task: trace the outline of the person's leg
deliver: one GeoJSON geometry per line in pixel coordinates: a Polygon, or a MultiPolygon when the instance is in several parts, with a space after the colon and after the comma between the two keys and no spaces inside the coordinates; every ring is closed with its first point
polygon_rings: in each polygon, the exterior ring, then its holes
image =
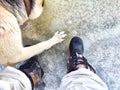
{"type": "Polygon", "coordinates": [[[84,50],[83,41],[78,37],[73,37],[70,43],[69,50],[70,48],[70,56],[67,62],[67,75],[64,76],[61,83],[60,88],[60,90],[108,90],[107,86],[106,85],[95,73],[95,71],[93,67],[88,63],[86,58],[83,55],[84,50]]]}
{"type": "Polygon", "coordinates": [[[32,90],[32,87],[29,79],[24,73],[19,70],[18,70],[13,67],[6,66],[0,73],[0,90],[32,90]]]}
{"type": "Polygon", "coordinates": [[[32,57],[27,60],[26,60],[23,62],[18,63],[13,67],[11,67],[0,65],[0,90],[14,90],[12,89],[17,90],[34,90],[34,89],[39,81],[40,81],[44,73],[42,68],[41,68],[40,64],[38,60],[38,55],[36,55],[32,57]],[[8,87],[6,87],[2,84],[5,84],[5,82],[8,87]]]}
{"type": "MultiPolygon", "coordinates": [[[[42,68],[41,68],[40,64],[38,60],[38,55],[36,55],[22,62],[20,62],[16,64],[12,67],[8,67],[3,65],[0,65],[0,76],[1,74],[0,78],[0,82],[1,84],[0,86],[0,90],[1,90],[1,88],[3,88],[4,87],[2,87],[1,87],[3,81],[3,85],[5,81],[7,83],[10,85],[10,84],[15,87],[21,87],[23,84],[23,88],[25,86],[24,90],[26,90],[27,83],[26,84],[23,82],[21,80],[26,80],[26,76],[28,80],[28,81],[25,82],[29,82],[31,85],[31,86],[27,88],[31,88],[32,85],[32,88],[32,90],[36,87],[37,84],[41,79],[44,73],[42,68]],[[12,83],[15,85],[12,85],[10,80],[13,80],[11,81],[15,82],[17,81],[19,83],[21,84],[16,84],[12,83]],[[14,79],[12,78],[16,76],[17,78],[19,79],[14,78],[14,79]],[[22,79],[20,80],[19,80],[20,77],[22,79]],[[4,71],[8,71],[9,72],[6,72],[4,71]],[[19,78],[18,78],[17,76],[19,76],[19,78]],[[23,77],[22,75],[23,72],[23,77]],[[4,74],[2,73],[4,72],[4,74]],[[12,76],[9,76],[10,75],[12,76]]],[[[25,47],[29,46],[31,45],[27,45],[25,47]]],[[[27,89],[27,90],[31,90],[31,89],[27,89]]],[[[22,90],[24,89],[19,89],[22,90]]],[[[5,88],[6,88],[5,86],[4,89],[5,88]]]]}

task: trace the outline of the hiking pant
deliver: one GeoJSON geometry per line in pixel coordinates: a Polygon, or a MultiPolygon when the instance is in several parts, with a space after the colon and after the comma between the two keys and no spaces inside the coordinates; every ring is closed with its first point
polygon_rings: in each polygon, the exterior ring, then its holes
{"type": "Polygon", "coordinates": [[[62,80],[59,90],[108,90],[107,85],[95,74],[89,70],[84,68],[81,68],[75,71],[73,71],[65,75],[62,80]]]}
{"type": "MultiPolygon", "coordinates": [[[[108,89],[105,83],[95,74],[89,70],[84,68],[80,68],[82,69],[79,69],[70,73],[66,74],[63,78],[59,89],[57,90],[108,90],[108,89]]],[[[0,72],[0,90],[32,90],[32,87],[29,79],[24,73],[19,70],[18,70],[13,67],[10,67],[8,66],[4,68],[5,69],[0,72]]]]}
{"type": "Polygon", "coordinates": [[[5,67],[1,72],[0,70],[0,90],[32,90],[32,87],[29,79],[24,73],[19,70],[18,70],[13,67],[10,67],[9,66],[5,67]]]}

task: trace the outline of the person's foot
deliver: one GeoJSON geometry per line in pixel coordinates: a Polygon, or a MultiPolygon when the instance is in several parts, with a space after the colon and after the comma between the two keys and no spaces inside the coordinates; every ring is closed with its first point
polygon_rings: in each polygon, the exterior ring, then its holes
{"type": "MultiPolygon", "coordinates": [[[[38,83],[41,79],[43,77],[44,73],[43,69],[42,69],[38,60],[38,55],[36,55],[22,62],[16,64],[14,67],[19,70],[26,74],[26,75],[30,80],[31,81],[32,89],[35,88],[38,83]]],[[[24,47],[28,47],[32,45],[27,45],[24,47]]]]}
{"type": "Polygon", "coordinates": [[[38,60],[38,55],[36,55],[30,58],[31,59],[26,60],[24,64],[21,65],[18,69],[20,70],[27,75],[31,82],[32,86],[32,88],[36,87],[36,86],[39,81],[39,79],[40,81],[44,73],[42,68],[41,68],[40,64],[38,60]]]}
{"type": "Polygon", "coordinates": [[[70,52],[70,58],[68,59],[67,66],[67,73],[69,73],[69,72],[77,70],[79,68],[85,68],[89,69],[94,72],[95,72],[95,71],[92,66],[88,63],[86,58],[83,56],[84,48],[83,42],[81,38],[77,37],[73,37],[70,42],[69,48],[70,52]]]}

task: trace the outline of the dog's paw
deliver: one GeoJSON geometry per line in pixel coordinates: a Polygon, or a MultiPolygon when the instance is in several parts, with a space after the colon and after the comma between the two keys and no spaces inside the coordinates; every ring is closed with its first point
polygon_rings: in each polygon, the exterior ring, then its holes
{"type": "Polygon", "coordinates": [[[60,31],[62,32],[56,32],[52,38],[52,40],[55,44],[60,43],[65,40],[64,39],[67,35],[63,32],[65,31],[60,31]]]}

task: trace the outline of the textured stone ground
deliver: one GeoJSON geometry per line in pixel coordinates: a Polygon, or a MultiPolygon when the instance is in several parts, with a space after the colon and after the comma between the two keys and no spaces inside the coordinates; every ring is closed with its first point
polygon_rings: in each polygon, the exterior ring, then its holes
{"type": "MultiPolygon", "coordinates": [[[[57,45],[47,51],[43,52],[39,57],[39,60],[45,72],[45,74],[43,80],[45,82],[45,86],[44,90],[55,90],[59,87],[61,79],[65,74],[66,72],[66,59],[69,55],[68,48],[70,39],[74,36],[76,35],[82,38],[84,42],[85,47],[85,51],[84,56],[89,59],[88,60],[94,67],[96,69],[97,73],[104,81],[108,86],[110,90],[120,90],[120,38],[120,0],[46,0],[44,9],[43,13],[40,18],[37,19],[33,21],[28,21],[23,27],[22,25],[23,33],[24,44],[34,44],[40,41],[46,40],[52,36],[56,31],[65,31],[68,35],[63,43],[57,45]]],[[[42,90],[41,86],[38,90],[42,90]]]]}

